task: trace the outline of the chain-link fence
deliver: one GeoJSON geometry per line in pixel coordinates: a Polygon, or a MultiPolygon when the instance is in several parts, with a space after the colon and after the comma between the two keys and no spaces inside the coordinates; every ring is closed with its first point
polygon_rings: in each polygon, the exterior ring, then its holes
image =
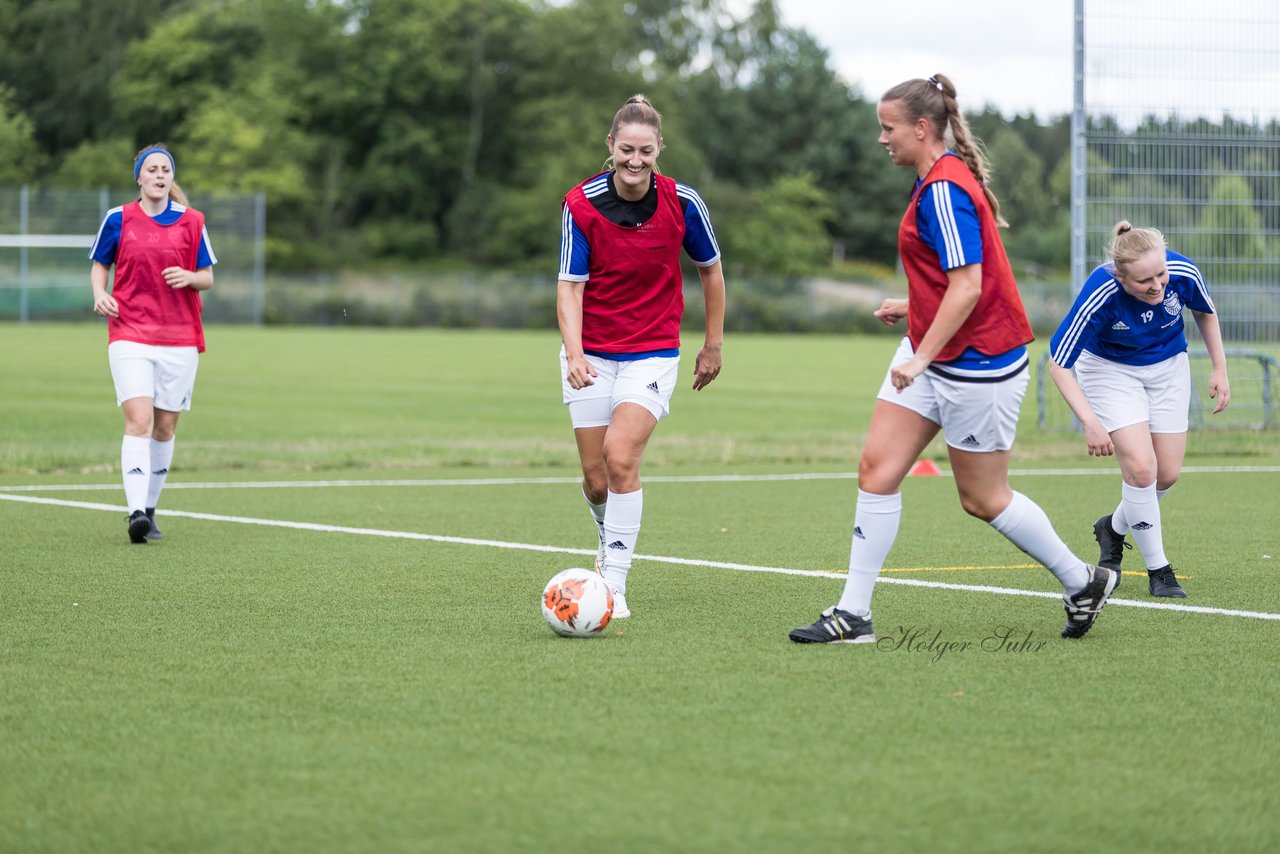
{"type": "MultiPolygon", "coordinates": [[[[1274,94],[1280,84],[1280,6],[1270,0],[1224,0],[1209,5],[1191,0],[1133,0],[1120,4],[1094,0],[1075,0],[1075,90],[1072,120],[1072,288],[1078,291],[1092,267],[1101,262],[1114,225],[1121,220],[1162,230],[1171,249],[1191,257],[1204,273],[1228,348],[1232,403],[1223,415],[1209,419],[1201,409],[1209,364],[1195,323],[1184,324],[1191,346],[1193,394],[1192,429],[1212,427],[1277,428],[1276,392],[1280,381],[1276,355],[1280,339],[1280,105],[1274,94]]],[[[1042,359],[1036,386],[1040,427],[1078,426],[1048,378],[1042,359]]]]}
{"type": "Polygon", "coordinates": [[[1076,0],[1076,88],[1073,121],[1073,286],[1078,289],[1090,269],[1100,262],[1113,225],[1121,219],[1162,230],[1171,248],[1194,259],[1204,274],[1216,302],[1227,341],[1243,345],[1280,343],[1280,103],[1274,95],[1280,86],[1280,5],[1270,0],[1227,0],[1210,4],[1189,0],[1133,0],[1120,4],[1098,0],[1076,0]]]}
{"type": "MultiPolygon", "coordinates": [[[[42,320],[87,319],[92,317],[88,251],[108,209],[132,201],[136,194],[129,190],[80,190],[24,187],[0,189],[0,320],[42,320]]],[[[204,316],[208,320],[262,323],[265,303],[264,280],[265,202],[263,195],[194,195],[190,204],[204,213],[212,247],[217,258],[214,288],[204,294],[204,316]]]]}

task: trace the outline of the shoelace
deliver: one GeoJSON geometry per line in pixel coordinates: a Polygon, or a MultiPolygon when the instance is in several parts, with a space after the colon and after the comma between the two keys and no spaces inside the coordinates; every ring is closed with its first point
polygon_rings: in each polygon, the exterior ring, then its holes
{"type": "Polygon", "coordinates": [[[1128,541],[1122,539],[1117,542],[1113,542],[1110,551],[1110,558],[1118,561],[1123,559],[1123,550],[1130,550],[1134,547],[1128,541]]]}

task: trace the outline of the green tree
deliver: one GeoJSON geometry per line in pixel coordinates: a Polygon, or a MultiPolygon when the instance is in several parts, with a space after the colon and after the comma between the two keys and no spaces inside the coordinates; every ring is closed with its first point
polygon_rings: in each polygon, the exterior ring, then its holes
{"type": "Polygon", "coordinates": [[[17,107],[13,91],[9,87],[0,85],[0,184],[23,184],[33,180],[44,158],[35,139],[35,126],[29,117],[17,107]]]}
{"type": "Polygon", "coordinates": [[[1047,221],[1050,208],[1048,197],[1045,192],[1044,163],[1015,131],[1002,131],[987,146],[992,174],[992,188],[1001,202],[1002,214],[1012,227],[1028,229],[1047,221]]]}
{"type": "MultiPolygon", "coordinates": [[[[1257,203],[1256,208],[1262,216],[1264,228],[1273,233],[1280,233],[1280,156],[1273,142],[1269,147],[1260,146],[1246,154],[1242,169],[1243,174],[1247,176],[1251,194],[1257,203]]],[[[1273,121],[1270,140],[1280,139],[1280,122],[1273,121]]]]}
{"type": "Polygon", "coordinates": [[[1224,261],[1254,260],[1266,257],[1267,246],[1263,234],[1262,218],[1254,207],[1254,201],[1248,183],[1244,177],[1237,174],[1227,174],[1217,179],[1201,217],[1199,232],[1192,241],[1192,257],[1198,259],[1224,261]]]}
{"type": "Polygon", "coordinates": [[[1069,151],[1061,155],[1056,161],[1056,165],[1050,170],[1047,184],[1048,194],[1048,203],[1054,217],[1064,209],[1069,209],[1072,202],[1072,158],[1069,151]]]}
{"type": "Polygon", "coordinates": [[[706,155],[707,167],[715,176],[753,189],[767,187],[781,175],[811,174],[828,192],[836,213],[830,220],[830,233],[846,253],[891,263],[896,256],[896,227],[911,181],[893,168],[876,142],[879,131],[874,105],[847,87],[831,69],[828,55],[807,32],[778,26],[770,1],[756,5],[755,15],[737,30],[737,52],[727,51],[725,59],[692,78],[687,85],[700,120],[690,131],[706,155]]]}
{"type": "Polygon", "coordinates": [[[183,0],[7,0],[0,5],[0,82],[11,85],[17,93],[17,104],[35,123],[36,137],[45,152],[56,156],[88,139],[96,138],[115,129],[109,95],[112,81],[131,50],[132,43],[145,36],[155,22],[162,19],[183,0]]]}
{"type": "Polygon", "coordinates": [[[83,189],[103,186],[117,188],[129,187],[132,183],[131,169],[138,147],[131,139],[114,137],[98,141],[85,141],[65,154],[55,171],[45,176],[44,181],[52,186],[83,189]]]}
{"type": "Polygon", "coordinates": [[[768,186],[749,192],[724,192],[723,213],[718,215],[717,232],[729,272],[736,274],[750,273],[771,275],[792,279],[811,274],[826,267],[831,262],[831,240],[827,227],[837,214],[828,195],[809,174],[780,176],[768,186]]]}
{"type": "Polygon", "coordinates": [[[447,201],[444,225],[448,246],[471,261],[554,270],[562,198],[569,188],[600,170],[607,156],[606,140],[614,113],[630,95],[643,91],[663,114],[666,148],[658,161],[661,171],[692,183],[702,156],[685,132],[684,110],[671,88],[666,61],[679,61],[684,52],[676,51],[667,60],[646,47],[653,39],[649,28],[658,26],[675,3],[646,2],[647,14],[628,6],[621,11],[613,0],[582,0],[518,20],[518,37],[510,37],[506,55],[494,61],[485,79],[495,94],[487,96],[485,143],[474,177],[457,183],[457,195],[447,201]]]}
{"type": "Polygon", "coordinates": [[[162,21],[131,49],[112,90],[119,123],[130,130],[138,146],[162,139],[176,149],[180,181],[200,191],[229,190],[267,193],[273,263],[331,265],[351,252],[352,242],[343,226],[355,206],[350,200],[349,137],[343,135],[357,113],[359,75],[350,66],[348,26],[355,11],[343,4],[300,0],[244,1],[201,5],[162,21]]]}
{"type": "Polygon", "coordinates": [[[349,128],[362,154],[353,186],[360,198],[361,214],[375,218],[412,219],[429,223],[434,233],[447,235],[451,208],[483,172],[514,159],[511,118],[512,90],[507,75],[521,72],[525,55],[517,42],[533,11],[515,0],[382,0],[371,5],[356,34],[356,61],[364,78],[365,112],[349,128]]]}

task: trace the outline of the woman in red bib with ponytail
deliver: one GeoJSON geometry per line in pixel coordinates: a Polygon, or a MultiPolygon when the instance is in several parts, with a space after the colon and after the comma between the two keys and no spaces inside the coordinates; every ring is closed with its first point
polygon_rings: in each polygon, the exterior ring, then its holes
{"type": "Polygon", "coordinates": [[[636,95],[617,112],[606,141],[611,156],[606,170],[569,191],[563,209],[557,308],[563,345],[560,356],[563,395],[573,427],[584,475],[582,492],[595,522],[599,547],[595,566],[614,592],[614,618],[629,617],[625,588],[641,524],[643,498],[639,470],[646,444],[659,420],[667,415],[678,372],[681,318],[684,306],[680,255],[683,248],[698,270],[705,300],[706,334],[694,366],[693,388],[699,391],[715,379],[721,368],[725,290],[718,246],[705,205],[695,190],[658,173],[656,161],[663,146],[660,115],[643,95],[636,95]]]}
{"type": "Polygon", "coordinates": [[[139,199],[107,212],[90,252],[94,312],[108,319],[110,368],[124,420],[121,465],[128,514],[127,532],[131,543],[144,544],[161,538],[154,514],[173,456],[175,428],[181,412],[190,409],[199,354],[205,349],[199,292],[212,287],[214,258],[201,212],[187,206],[186,197],[174,181],[177,166],[172,154],[160,143],[141,150],[134,163],[134,178],[139,187],[139,199]]]}
{"type": "Polygon", "coordinates": [[[902,513],[901,482],[932,439],[942,431],[961,506],[1050,570],[1061,584],[1067,621],[1061,637],[1081,638],[1089,631],[1120,577],[1107,568],[1090,566],[1071,552],[1034,500],[1010,488],[1007,471],[1021,404],[1028,382],[1027,343],[1034,340],[998,230],[1004,224],[997,199],[989,187],[984,156],[957,104],[955,87],[946,76],[902,82],[885,93],[878,105],[880,141],[895,164],[911,168],[916,180],[898,232],[899,252],[908,282],[908,299],[887,299],[875,315],[888,326],[906,318],[907,329],[878,394],[858,468],[858,494],[847,579],[842,597],[813,624],[792,630],[790,640],[801,643],[873,643],[870,596],[897,533],[902,513]]]}

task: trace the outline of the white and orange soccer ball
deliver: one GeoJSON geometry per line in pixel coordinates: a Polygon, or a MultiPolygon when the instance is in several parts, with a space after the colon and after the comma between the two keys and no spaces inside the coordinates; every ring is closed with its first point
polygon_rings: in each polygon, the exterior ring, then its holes
{"type": "Polygon", "coordinates": [[[609,623],[612,616],[614,600],[612,590],[600,575],[588,569],[571,568],[562,571],[553,577],[544,588],[541,605],[542,613],[550,628],[558,635],[565,637],[593,637],[599,635],[609,623]]]}

